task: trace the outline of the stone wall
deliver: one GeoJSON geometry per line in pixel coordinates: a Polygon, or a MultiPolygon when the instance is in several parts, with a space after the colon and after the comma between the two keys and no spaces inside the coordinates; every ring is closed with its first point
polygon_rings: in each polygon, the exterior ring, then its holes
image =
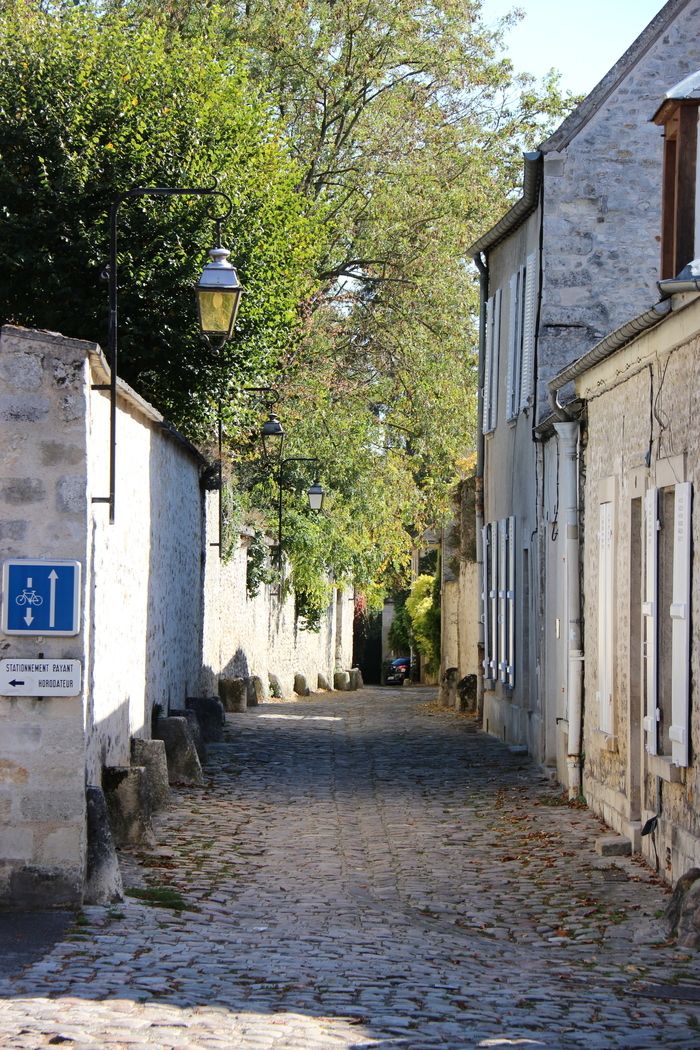
{"type": "Polygon", "coordinates": [[[617,83],[613,72],[611,91],[570,142],[557,133],[544,146],[544,225],[543,292],[538,350],[540,409],[548,414],[545,381],[581,355],[598,340],[657,301],[656,282],[659,276],[662,169],[662,129],[650,122],[666,91],[700,67],[700,2],[691,0],[649,47],[638,54],[635,66],[617,83]]]}
{"type": "MultiPolygon", "coordinates": [[[[2,558],[73,559],[87,567],[90,557],[86,518],[89,355],[97,350],[93,345],[46,334],[4,327],[0,336],[0,445],[3,450],[0,478],[0,551],[2,558]]],[[[81,899],[85,845],[85,740],[83,730],[83,695],[57,698],[0,697],[0,904],[10,902],[17,906],[76,904],[81,899]]],[[[91,608],[83,585],[81,632],[74,637],[28,637],[0,634],[0,655],[4,658],[60,658],[86,661],[91,608]]]]}
{"type": "Polygon", "coordinates": [[[80,632],[74,637],[0,636],[0,656],[33,659],[53,657],[80,661],[83,670],[80,696],[39,698],[0,697],[0,906],[62,905],[81,901],[85,851],[85,784],[100,784],[104,766],[129,765],[131,738],[150,736],[152,708],[182,709],[188,696],[216,694],[219,676],[277,674],[284,694],[291,696],[295,673],[303,673],[314,690],[321,671],[332,683],[335,667],[350,668],[353,608],[349,594],[334,592],[318,634],[301,630],[295,619],[293,595],[280,604],[272,588],[265,586],[254,600],[246,596],[246,539],[244,535],[232,560],[224,565],[212,543],[218,540],[218,493],[205,493],[199,481],[205,462],[196,450],[164,424],[161,416],[122,382],[118,387],[115,523],[103,499],[109,492],[109,396],[93,386],[105,383],[109,374],[99,346],[49,333],[4,326],[0,334],[0,443],[4,451],[0,479],[0,549],[3,559],[76,560],[82,566],[80,632]]]}
{"type": "MultiPolygon", "coordinates": [[[[588,436],[585,458],[584,589],[585,654],[584,791],[591,808],[634,843],[655,866],[656,860],[652,838],[639,836],[640,825],[651,816],[660,817],[656,841],[661,873],[673,882],[692,866],[700,865],[700,814],[696,801],[700,793],[700,626],[700,590],[692,574],[691,627],[690,765],[686,768],[674,767],[669,756],[646,754],[643,727],[644,701],[642,613],[643,545],[641,537],[643,496],[647,488],[670,486],[685,479],[693,484],[692,550],[700,551],[700,507],[698,497],[700,478],[700,389],[697,380],[700,357],[700,299],[580,378],[576,390],[587,400],[588,436]],[[596,699],[598,656],[598,506],[609,498],[614,503],[614,588],[613,733],[601,733],[596,699]]],[[[659,602],[658,617],[668,616],[668,610],[659,602]]]]}

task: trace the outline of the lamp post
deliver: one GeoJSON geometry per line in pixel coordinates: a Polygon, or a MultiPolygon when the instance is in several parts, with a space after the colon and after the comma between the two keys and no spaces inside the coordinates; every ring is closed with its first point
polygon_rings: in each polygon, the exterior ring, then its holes
{"type": "Polygon", "coordinates": [[[231,215],[232,203],[227,194],[213,187],[176,188],[172,187],[135,187],[118,195],[112,200],[110,210],[110,245],[109,262],[105,272],[109,287],[108,355],[111,381],[107,384],[94,384],[93,389],[110,391],[110,440],[109,497],[92,497],[92,503],[109,503],[109,523],[115,521],[117,364],[118,360],[118,295],[117,228],[120,205],[127,200],[143,197],[208,196],[223,198],[227,205],[227,211],[214,219],[216,230],[216,246],[209,251],[211,261],[207,264],[196,286],[196,291],[201,333],[208,341],[219,340],[218,348],[231,338],[242,291],[235,268],[228,262],[229,251],[221,246],[221,226],[231,215]]]}
{"type": "MultiPolygon", "coordinates": [[[[281,573],[282,567],[282,556],[283,550],[282,546],[283,528],[283,474],[285,466],[292,462],[300,462],[315,463],[317,478],[320,468],[320,461],[314,457],[289,457],[284,459],[280,458],[278,462],[278,557],[278,567],[281,573]]],[[[322,507],[324,498],[324,490],[317,479],[307,490],[307,494],[310,510],[320,511],[322,507]]]]}

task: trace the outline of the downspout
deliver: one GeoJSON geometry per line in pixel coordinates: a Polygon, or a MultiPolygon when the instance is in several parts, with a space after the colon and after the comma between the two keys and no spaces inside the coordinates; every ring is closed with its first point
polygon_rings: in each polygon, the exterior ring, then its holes
{"type": "Polygon", "coordinates": [[[489,279],[487,264],[479,251],[473,257],[479,273],[480,301],[479,326],[477,410],[477,456],[475,486],[476,550],[477,572],[477,592],[481,610],[478,621],[477,666],[477,718],[481,720],[483,713],[484,683],[484,662],[485,656],[483,606],[481,596],[484,592],[484,581],[483,577],[484,563],[483,540],[484,512],[484,489],[483,485],[484,471],[483,392],[485,371],[486,313],[489,279]]]}
{"type": "Polygon", "coordinates": [[[578,798],[582,793],[582,775],[581,752],[583,712],[583,678],[584,656],[582,649],[580,598],[579,539],[578,494],[579,480],[578,459],[579,425],[577,421],[571,419],[553,424],[559,441],[561,470],[560,487],[561,514],[565,531],[566,595],[566,612],[568,651],[567,672],[567,706],[568,728],[567,751],[568,790],[569,798],[578,798]]]}

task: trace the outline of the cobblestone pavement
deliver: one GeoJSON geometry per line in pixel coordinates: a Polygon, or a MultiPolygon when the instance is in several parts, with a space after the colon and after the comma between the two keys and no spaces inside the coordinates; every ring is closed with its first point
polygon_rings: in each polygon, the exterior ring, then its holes
{"type": "Polygon", "coordinates": [[[156,908],[130,898],[121,906],[86,908],[68,937],[18,977],[0,982],[0,1047],[30,1050],[50,1046],[119,1050],[214,1048],[256,1050],[426,1050],[500,1046],[613,1048],[700,1047],[700,955],[665,944],[658,917],[669,892],[639,860],[597,857],[592,844],[605,829],[589,812],[568,806],[529,761],[477,731],[472,721],[430,705],[432,692],[416,689],[367,689],[289,704],[275,702],[229,718],[228,741],[210,748],[207,788],[180,790],[157,823],[157,847],[126,858],[127,883],[170,888],[180,892],[186,909],[156,908]]]}

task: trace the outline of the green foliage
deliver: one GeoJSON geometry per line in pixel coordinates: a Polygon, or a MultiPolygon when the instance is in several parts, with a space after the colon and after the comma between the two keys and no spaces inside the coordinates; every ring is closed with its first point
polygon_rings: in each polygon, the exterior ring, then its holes
{"type": "Polygon", "coordinates": [[[275,582],[278,575],[271,565],[269,547],[263,530],[259,528],[254,528],[252,537],[248,539],[246,574],[246,590],[249,598],[256,597],[262,585],[275,582]]]}
{"type": "Polygon", "coordinates": [[[203,345],[198,334],[192,289],[213,240],[213,217],[222,211],[221,201],[208,198],[137,199],[121,205],[119,228],[119,372],[193,437],[207,439],[222,395],[227,416],[227,390],[270,376],[296,339],[299,303],[308,295],[319,233],[306,216],[309,209],[296,189],[300,174],[285,151],[265,103],[256,98],[238,48],[222,50],[213,36],[179,39],[154,17],[137,24],[123,12],[101,13],[101,5],[55,6],[47,11],[27,0],[12,0],[0,11],[0,190],[4,233],[0,245],[0,312],[5,319],[92,340],[106,328],[106,287],[99,279],[108,255],[107,215],[112,197],[134,186],[218,187],[231,195],[234,212],[222,231],[245,287],[235,339],[217,355],[203,345]]]}
{"type": "Polygon", "coordinates": [[[394,599],[394,617],[389,629],[388,639],[391,650],[399,655],[408,655],[414,644],[411,629],[411,622],[406,605],[407,592],[403,592],[394,599]]]}
{"type": "Polygon", "coordinates": [[[434,577],[423,573],[414,581],[405,604],[411,624],[411,629],[415,645],[425,662],[426,670],[430,673],[435,673],[439,667],[440,657],[440,583],[439,574],[434,577]]]}

